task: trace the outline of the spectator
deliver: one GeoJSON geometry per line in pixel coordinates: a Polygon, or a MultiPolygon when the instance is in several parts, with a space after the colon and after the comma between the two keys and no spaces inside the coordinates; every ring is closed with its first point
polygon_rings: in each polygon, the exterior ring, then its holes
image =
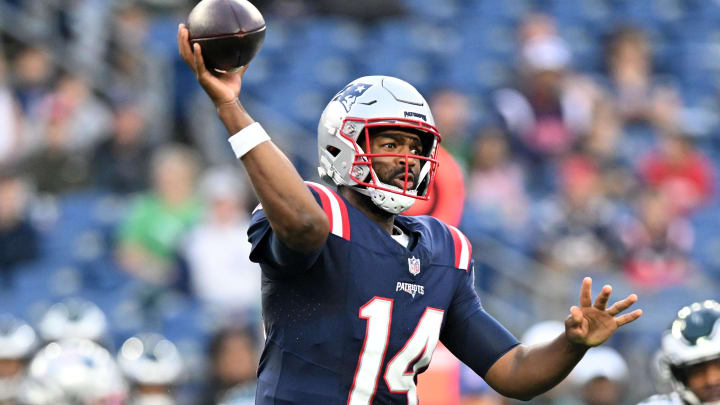
{"type": "Polygon", "coordinates": [[[41,45],[35,45],[21,50],[15,57],[12,66],[12,81],[14,90],[24,114],[28,115],[32,115],[38,105],[50,91],[50,86],[55,74],[54,65],[51,60],[48,51],[41,45]]]}
{"type": "Polygon", "coordinates": [[[466,169],[472,157],[471,152],[467,147],[470,140],[470,129],[472,114],[471,106],[469,98],[464,93],[451,89],[448,88],[435,91],[429,101],[436,125],[442,137],[442,146],[449,152],[458,159],[458,162],[463,169],[466,169]]]}
{"type": "Polygon", "coordinates": [[[85,153],[73,150],[71,146],[70,117],[71,112],[64,103],[52,103],[49,107],[47,120],[43,135],[44,139],[42,147],[27,158],[24,163],[33,180],[36,185],[38,192],[46,194],[59,195],[87,187],[89,183],[89,158],[85,153]]]}
{"type": "Polygon", "coordinates": [[[172,68],[168,59],[163,57],[162,53],[152,52],[150,33],[152,21],[148,11],[137,2],[118,2],[111,15],[108,27],[107,61],[114,68],[109,74],[107,91],[114,97],[127,97],[128,93],[137,97],[146,120],[147,136],[154,142],[159,142],[167,139],[172,132],[172,127],[169,121],[172,104],[167,101],[172,97],[169,87],[168,73],[172,68]]]}
{"type": "Polygon", "coordinates": [[[650,153],[642,160],[639,169],[642,179],[651,187],[656,188],[665,194],[671,205],[671,210],[683,214],[695,210],[712,197],[715,178],[715,170],[708,158],[695,148],[688,136],[667,134],[661,138],[660,147],[650,153]]]}
{"type": "Polygon", "coordinates": [[[667,286],[689,279],[693,272],[693,267],[689,257],[689,253],[694,242],[694,235],[690,223],[686,220],[676,215],[668,195],[657,190],[651,189],[646,189],[638,196],[635,207],[636,218],[631,220],[623,227],[622,237],[627,253],[624,264],[626,273],[631,281],[648,288],[667,286]]]}
{"type": "Polygon", "coordinates": [[[16,175],[0,175],[0,282],[4,288],[10,287],[12,283],[12,272],[14,267],[22,263],[33,260],[39,257],[38,240],[38,234],[34,227],[27,217],[25,211],[28,205],[30,197],[29,188],[26,182],[20,177],[16,175]]]}
{"type": "Polygon", "coordinates": [[[580,136],[588,134],[591,125],[593,113],[597,105],[603,102],[603,97],[597,86],[588,79],[570,71],[571,53],[565,41],[555,34],[555,27],[548,18],[540,15],[532,15],[519,27],[518,87],[499,89],[492,96],[495,109],[503,120],[514,140],[524,153],[530,166],[531,184],[537,186],[541,192],[548,187],[551,178],[552,160],[570,151],[580,136]]]}
{"type": "Polygon", "coordinates": [[[250,192],[231,167],[210,169],[200,183],[201,194],[208,208],[205,216],[190,232],[181,249],[181,253],[188,268],[191,289],[193,294],[225,315],[232,313],[249,313],[253,315],[260,315],[260,282],[261,272],[259,266],[249,260],[251,245],[247,239],[247,232],[249,216],[246,212],[246,197],[250,192]]]}
{"type": "Polygon", "coordinates": [[[505,134],[495,128],[489,128],[480,132],[475,141],[474,153],[468,185],[467,214],[464,218],[464,225],[470,234],[475,231],[490,232],[506,239],[517,233],[527,224],[529,200],[525,190],[525,175],[521,167],[510,155],[509,145],[505,134]]]}
{"type": "Polygon", "coordinates": [[[539,231],[538,255],[541,261],[551,269],[570,275],[580,271],[612,271],[618,267],[620,258],[619,254],[622,244],[615,229],[618,215],[616,206],[606,198],[597,167],[591,159],[583,155],[575,155],[564,160],[560,168],[560,195],[540,203],[537,224],[539,231]]]}
{"type": "Polygon", "coordinates": [[[569,383],[577,392],[578,399],[582,405],[621,405],[626,397],[628,387],[627,382],[629,375],[628,366],[620,353],[610,347],[603,346],[590,349],[568,377],[569,383]]]}
{"type": "Polygon", "coordinates": [[[56,121],[61,118],[68,134],[65,147],[72,152],[80,151],[85,152],[97,143],[103,137],[109,133],[111,122],[111,114],[109,108],[94,95],[93,91],[85,80],[72,74],[64,74],[58,80],[52,93],[43,98],[32,116],[35,122],[32,126],[35,133],[41,138],[56,121]]]}
{"type": "Polygon", "coordinates": [[[586,137],[581,140],[579,150],[586,154],[597,164],[602,180],[602,186],[609,199],[620,202],[624,201],[631,191],[636,187],[637,177],[634,172],[635,160],[637,156],[636,150],[631,160],[625,160],[621,152],[621,148],[623,132],[620,127],[620,121],[613,107],[604,102],[597,107],[594,113],[590,131],[586,137]]]}
{"type": "Polygon", "coordinates": [[[196,223],[201,213],[201,206],[195,195],[195,179],[198,168],[198,163],[192,151],[179,145],[168,145],[156,151],[152,158],[151,169],[153,184],[152,190],[140,196],[130,209],[129,213],[119,228],[118,259],[122,267],[131,274],[140,279],[153,284],[168,285],[176,281],[177,276],[172,265],[174,255],[181,237],[196,223]]]}
{"type": "Polygon", "coordinates": [[[619,114],[621,126],[641,124],[670,123],[663,107],[668,102],[676,95],[675,90],[666,84],[662,84],[654,75],[652,63],[651,44],[645,32],[635,27],[625,26],[612,33],[607,46],[606,55],[610,84],[610,91],[613,103],[619,114]]]}
{"type": "Polygon", "coordinates": [[[24,117],[21,111],[20,106],[7,75],[7,64],[3,50],[0,45],[0,160],[4,165],[15,163],[22,151],[24,139],[24,117]]]}
{"type": "Polygon", "coordinates": [[[211,370],[207,393],[204,397],[207,405],[225,404],[230,405],[251,405],[255,403],[255,397],[257,358],[257,345],[256,338],[250,329],[223,329],[216,334],[210,343],[209,352],[211,370]]]}
{"type": "Polygon", "coordinates": [[[145,119],[142,113],[140,105],[134,100],[119,100],[114,105],[113,129],[111,137],[103,141],[94,151],[93,164],[93,173],[95,180],[95,184],[104,189],[121,194],[135,193],[146,190],[148,185],[147,179],[149,170],[148,166],[152,151],[145,132],[145,119]]]}

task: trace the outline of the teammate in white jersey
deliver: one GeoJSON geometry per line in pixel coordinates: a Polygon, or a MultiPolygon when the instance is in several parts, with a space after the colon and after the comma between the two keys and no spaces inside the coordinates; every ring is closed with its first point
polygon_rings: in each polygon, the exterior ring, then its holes
{"type": "Polygon", "coordinates": [[[720,405],[720,304],[712,299],[707,301],[694,303],[679,310],[676,319],[663,335],[659,361],[662,375],[670,379],[675,392],[667,395],[655,395],[643,401],[640,405],[720,405]]]}

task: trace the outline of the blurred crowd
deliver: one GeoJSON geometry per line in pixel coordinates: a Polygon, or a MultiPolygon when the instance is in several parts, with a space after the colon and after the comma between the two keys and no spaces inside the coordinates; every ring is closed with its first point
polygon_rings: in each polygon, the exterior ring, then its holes
{"type": "MultiPolygon", "coordinates": [[[[563,317],[583,276],[613,283],[617,295],[637,291],[648,316],[581,365],[562,387],[533,403],[602,405],[629,403],[653,391],[649,359],[674,310],[694,300],[717,297],[720,285],[720,231],[717,166],[720,161],[717,66],[707,60],[717,53],[720,4],[710,1],[558,1],[383,0],[357,8],[338,1],[275,0],[254,2],[266,16],[269,38],[246,74],[243,99],[251,113],[267,127],[307,180],[316,180],[314,138],[319,113],[334,93],[357,75],[394,74],[416,85],[428,98],[443,140],[435,205],[414,207],[414,214],[429,213],[462,228],[475,245],[476,283],[487,308],[524,341],[533,341],[531,324],[563,317]]],[[[106,376],[108,398],[127,395],[138,404],[252,403],[254,373],[261,345],[259,267],[248,261],[247,222],[256,200],[225,142],[226,134],[192,75],[176,54],[175,29],[196,2],[185,0],[62,0],[42,1],[0,0],[0,308],[7,316],[0,328],[0,371],[0,403],[18,392],[52,398],[53,366],[30,366],[28,383],[17,378],[28,363],[57,362],[71,368],[77,356],[89,357],[98,369],[77,372],[106,376]]],[[[426,378],[434,380],[420,396],[424,403],[501,404],[503,400],[440,349],[426,378]]]]}

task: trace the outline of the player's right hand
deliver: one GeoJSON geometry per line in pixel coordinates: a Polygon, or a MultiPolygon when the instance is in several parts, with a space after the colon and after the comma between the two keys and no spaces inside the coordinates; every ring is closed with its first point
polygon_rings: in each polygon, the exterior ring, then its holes
{"type": "Polygon", "coordinates": [[[182,58],[194,72],[200,84],[216,106],[217,107],[230,103],[235,103],[240,92],[242,84],[242,77],[247,68],[247,65],[242,67],[239,71],[231,73],[227,73],[216,75],[207,70],[202,56],[200,44],[195,44],[192,48],[189,39],[189,32],[183,23],[178,26],[178,32],[177,37],[179,52],[182,58]]]}

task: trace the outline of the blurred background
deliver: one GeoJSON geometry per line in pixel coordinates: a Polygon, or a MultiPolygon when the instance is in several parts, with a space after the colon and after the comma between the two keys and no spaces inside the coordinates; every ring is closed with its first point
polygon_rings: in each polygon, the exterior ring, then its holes
{"type": "MultiPolygon", "coordinates": [[[[294,162],[305,179],[317,181],[315,135],[320,112],[333,95],[355,77],[374,74],[394,75],[412,83],[428,98],[443,138],[435,205],[413,207],[413,213],[430,213],[461,228],[473,242],[477,288],[488,311],[525,342],[548,340],[558,334],[558,323],[576,301],[582,277],[592,275],[596,292],[605,282],[613,285],[615,299],[636,291],[646,315],[619,331],[592,360],[585,361],[560,388],[533,402],[540,404],[629,404],[666,387],[658,382],[652,361],[661,335],[681,306],[706,298],[720,299],[720,208],[717,167],[720,162],[720,0],[366,0],[358,3],[333,0],[256,0],[268,24],[265,44],[245,75],[241,101],[294,162]]],[[[12,404],[17,391],[30,395],[54,377],[38,366],[33,385],[20,382],[23,369],[43,344],[71,337],[97,343],[64,348],[118,363],[118,383],[96,395],[130,396],[130,403],[185,404],[252,404],[254,374],[261,343],[259,268],[247,260],[246,224],[256,200],[226,141],[227,136],[208,98],[177,54],[176,31],[196,0],[0,0],[0,313],[0,340],[19,343],[0,356],[0,403],[12,404]]],[[[428,372],[419,378],[422,404],[507,404],[440,348],[428,372]]]]}

